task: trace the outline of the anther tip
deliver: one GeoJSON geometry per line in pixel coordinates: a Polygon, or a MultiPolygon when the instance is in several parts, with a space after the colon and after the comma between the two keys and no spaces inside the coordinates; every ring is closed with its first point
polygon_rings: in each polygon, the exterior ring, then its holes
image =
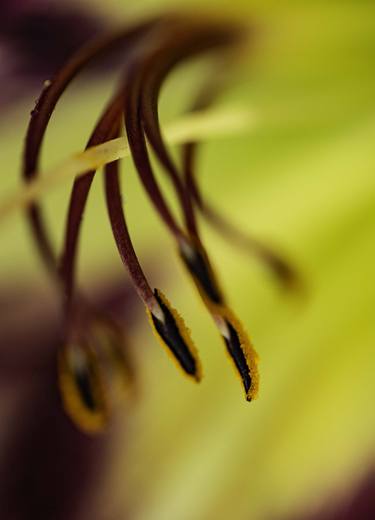
{"type": "Polygon", "coordinates": [[[249,402],[255,400],[257,396],[259,387],[258,356],[252,345],[248,336],[244,331],[242,325],[230,310],[226,308],[221,308],[222,313],[214,318],[215,319],[227,348],[227,351],[231,358],[241,379],[245,393],[246,400],[249,402]]]}
{"type": "Polygon", "coordinates": [[[163,314],[164,320],[162,321],[150,311],[151,322],[154,331],[157,337],[164,347],[167,347],[168,351],[172,353],[174,358],[178,363],[179,367],[189,376],[199,382],[201,378],[201,371],[197,351],[192,341],[189,331],[180,315],[177,312],[170,304],[166,298],[159,290],[155,289],[154,293],[163,314]]]}

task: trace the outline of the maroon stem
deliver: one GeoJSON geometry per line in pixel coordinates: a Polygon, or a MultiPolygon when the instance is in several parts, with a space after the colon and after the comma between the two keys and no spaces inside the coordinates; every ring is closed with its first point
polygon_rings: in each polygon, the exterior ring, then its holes
{"type": "MultiPolygon", "coordinates": [[[[156,301],[152,290],[142,270],[135,252],[129,233],[122,204],[121,192],[119,178],[119,162],[115,161],[106,165],[105,170],[105,186],[106,200],[108,212],[114,237],[122,260],[128,271],[133,281],[138,294],[147,306],[155,305],[156,301]]],[[[116,137],[118,132],[112,136],[116,137]]]]}
{"type": "MultiPolygon", "coordinates": [[[[78,242],[83,216],[89,193],[96,171],[92,170],[77,178],[74,183],[71,193],[65,231],[65,240],[63,250],[60,272],[61,281],[62,281],[65,293],[65,303],[67,315],[71,312],[74,299],[74,293],[78,242]]],[[[111,101],[101,117],[92,134],[87,144],[86,148],[97,145],[104,142],[110,138],[118,124],[118,120],[121,115],[122,109],[122,93],[118,92],[111,101]]]]}
{"type": "Polygon", "coordinates": [[[178,225],[169,209],[156,181],[147,151],[146,142],[140,118],[139,95],[140,87],[140,78],[135,75],[134,67],[130,67],[129,72],[128,91],[125,100],[125,123],[129,145],[131,150],[133,160],[142,182],[155,208],[166,225],[178,240],[184,240],[184,234],[178,225]]]}

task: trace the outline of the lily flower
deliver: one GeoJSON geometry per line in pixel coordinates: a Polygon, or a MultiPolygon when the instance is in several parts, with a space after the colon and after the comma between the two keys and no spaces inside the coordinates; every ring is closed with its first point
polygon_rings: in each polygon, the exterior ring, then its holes
{"type": "MultiPolygon", "coordinates": [[[[184,15],[152,16],[143,35],[121,46],[120,38],[99,52],[97,40],[85,47],[93,50],[89,66],[104,62],[104,73],[85,82],[75,55],[70,73],[80,81],[64,109],[58,80],[66,67],[52,57],[40,83],[47,80],[32,134],[40,139],[32,180],[17,186],[23,134],[34,98],[3,115],[0,125],[3,166],[0,213],[2,239],[1,265],[10,290],[0,290],[0,362],[1,408],[0,517],[6,519],[107,520],[222,519],[249,520],[373,517],[374,419],[374,303],[373,234],[374,139],[373,6],[371,2],[245,2],[214,2],[215,15],[199,20],[200,30],[233,27],[234,39],[191,56],[205,61],[190,66],[190,56],[174,63],[169,53],[179,56],[180,35],[189,40],[187,25],[197,34],[196,20],[184,15]],[[239,398],[237,384],[227,366],[236,362],[245,391],[255,385],[242,358],[248,340],[232,311],[232,304],[249,327],[262,358],[260,399],[250,405],[239,398]],[[268,246],[271,237],[290,250],[307,275],[310,297],[299,310],[285,304],[264,275],[269,270],[284,288],[295,288],[296,271],[268,246]],[[205,380],[199,386],[190,384],[200,373],[198,354],[164,295],[164,291],[190,325],[205,368],[205,380]],[[129,148],[127,130],[130,124],[146,143],[143,163],[129,148]],[[68,185],[76,174],[62,239],[58,231],[68,185]],[[250,123],[234,135],[227,127],[250,106],[250,123]],[[43,276],[28,246],[30,230],[49,277],[43,276]],[[177,372],[153,342],[150,327],[178,367],[177,372]],[[258,21],[264,31],[243,35],[242,22],[258,21]],[[130,91],[138,108],[134,121],[125,121],[130,91]],[[102,280],[111,275],[110,302],[103,304],[102,280]],[[160,82],[160,97],[150,106],[147,90],[160,82]],[[20,210],[29,207],[29,222],[37,216],[30,229],[20,210]],[[108,62],[110,47],[119,53],[116,63],[108,62]],[[203,304],[183,281],[193,281],[203,304]],[[174,112],[181,109],[188,114],[174,124],[174,112]],[[242,23],[232,23],[232,10],[238,10],[242,23]],[[229,117],[220,117],[219,95],[229,117]],[[225,21],[218,22],[218,11],[227,9],[225,21]],[[254,259],[237,257],[237,247],[254,259]],[[117,70],[113,85],[106,71],[117,70]],[[145,306],[151,328],[142,313],[135,312],[145,306]],[[152,189],[143,190],[141,174],[152,189]],[[208,140],[224,135],[221,145],[208,140]],[[61,193],[51,191],[60,182],[61,193]],[[122,262],[132,276],[124,275],[122,262]]],[[[23,2],[5,2],[13,8],[23,2]]]]}

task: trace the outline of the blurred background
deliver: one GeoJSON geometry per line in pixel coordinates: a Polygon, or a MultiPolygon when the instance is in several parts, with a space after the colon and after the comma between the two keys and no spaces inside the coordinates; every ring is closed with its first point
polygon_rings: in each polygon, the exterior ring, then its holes
{"type": "MultiPolygon", "coordinates": [[[[41,266],[21,210],[0,223],[0,345],[0,516],[6,520],[32,519],[241,520],[340,518],[375,519],[375,403],[375,317],[375,240],[375,71],[375,6],[372,0],[288,1],[235,0],[165,1],[130,0],[84,1],[2,0],[0,28],[0,144],[2,163],[1,201],[19,189],[22,148],[30,113],[43,84],[79,45],[112,25],[131,22],[151,13],[173,9],[191,9],[257,24],[259,35],[254,49],[244,56],[218,105],[228,110],[242,108],[251,114],[248,129],[221,139],[208,139],[200,151],[198,167],[203,193],[242,229],[275,248],[298,269],[304,284],[303,294],[284,291],[257,259],[240,252],[202,223],[202,234],[232,305],[250,333],[260,357],[261,386],[258,401],[248,404],[212,323],[177,258],[173,244],[138,183],[130,158],[123,161],[124,195],[129,226],[139,258],[153,286],[162,288],[187,321],[202,358],[205,379],[196,386],[180,375],[153,337],[142,309],[117,254],[106,215],[99,174],[89,202],[80,249],[79,278],[84,288],[105,307],[111,307],[123,321],[136,370],[137,388],[132,400],[119,407],[108,432],[93,439],[79,432],[63,414],[57,393],[54,355],[58,340],[58,305],[49,280],[41,266]]],[[[42,167],[45,171],[84,146],[91,129],[114,86],[118,72],[114,58],[77,78],[54,112],[43,149],[42,167]]],[[[161,121],[174,121],[187,107],[193,88],[210,65],[202,59],[175,72],[161,94],[161,121]]],[[[67,182],[42,197],[56,244],[60,244],[70,186],[67,182]]],[[[170,187],[159,177],[168,195],[170,187]]]]}

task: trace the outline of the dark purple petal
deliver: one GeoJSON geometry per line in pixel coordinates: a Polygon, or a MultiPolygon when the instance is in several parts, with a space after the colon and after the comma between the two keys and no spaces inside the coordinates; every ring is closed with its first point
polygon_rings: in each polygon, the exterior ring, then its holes
{"type": "MultiPolygon", "coordinates": [[[[2,450],[0,465],[0,518],[12,520],[50,519],[59,520],[82,520],[97,517],[89,516],[90,506],[95,498],[104,472],[109,452],[111,434],[91,438],[81,432],[72,424],[63,411],[57,385],[56,352],[61,342],[61,325],[57,307],[51,301],[35,290],[30,292],[24,284],[22,292],[14,288],[2,288],[0,306],[2,311],[0,315],[0,366],[2,450]],[[8,412],[4,412],[4,399],[6,399],[8,412]]],[[[116,305],[111,304],[111,310],[115,315],[122,311],[127,293],[123,291],[119,295],[119,283],[113,281],[103,293],[103,300],[96,298],[98,307],[104,310],[114,297],[116,305]]],[[[98,511],[98,516],[102,517],[105,511],[98,511]]]]}

